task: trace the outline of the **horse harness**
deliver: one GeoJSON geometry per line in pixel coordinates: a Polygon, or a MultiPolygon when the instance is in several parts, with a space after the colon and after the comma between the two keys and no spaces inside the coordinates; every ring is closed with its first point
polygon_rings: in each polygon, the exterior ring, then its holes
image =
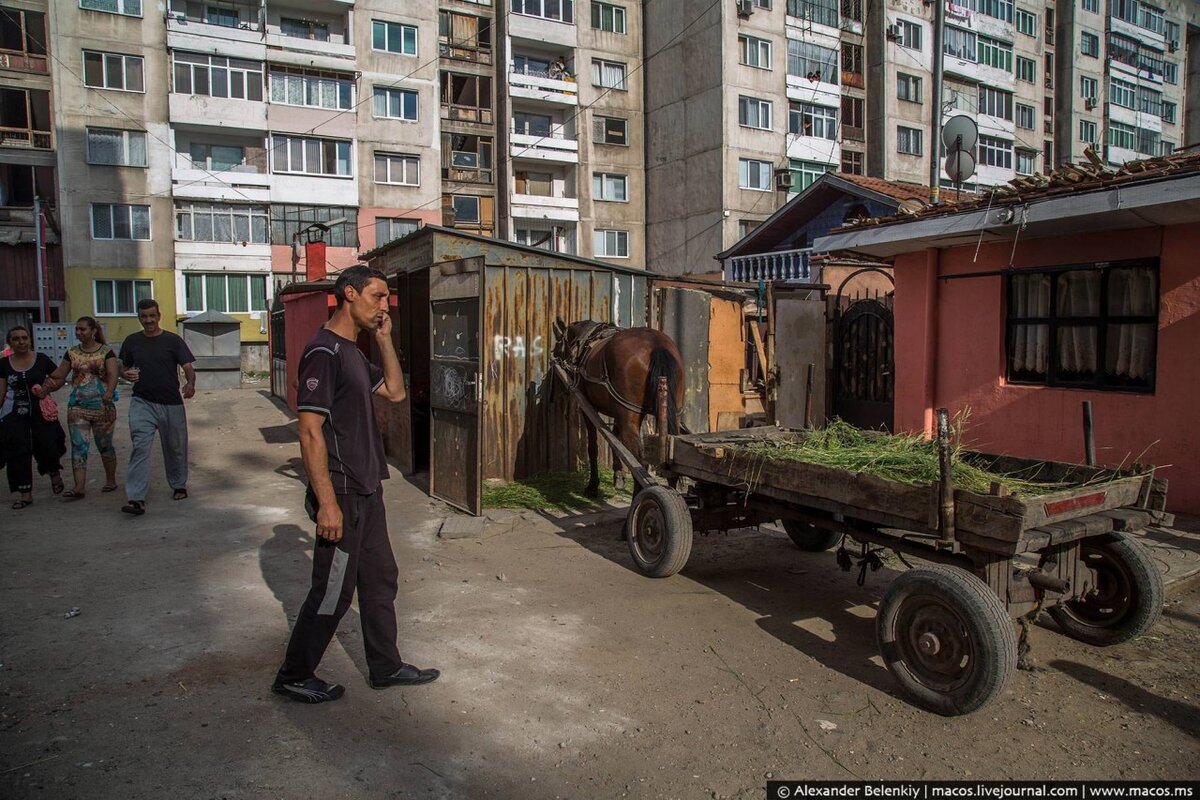
{"type": "Polygon", "coordinates": [[[588,373],[585,365],[593,350],[610,339],[622,329],[610,323],[589,321],[580,334],[568,347],[566,363],[570,366],[571,388],[577,388],[580,382],[584,381],[602,386],[614,401],[623,407],[637,414],[645,414],[646,410],[641,405],[631,402],[620,395],[612,385],[604,359],[600,359],[602,375],[598,377],[593,376],[588,373]]]}

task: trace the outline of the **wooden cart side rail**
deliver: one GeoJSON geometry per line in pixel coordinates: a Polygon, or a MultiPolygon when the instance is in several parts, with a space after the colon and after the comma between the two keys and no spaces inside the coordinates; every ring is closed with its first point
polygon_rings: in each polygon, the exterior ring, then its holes
{"type": "Polygon", "coordinates": [[[1024,531],[1136,504],[1141,494],[1145,475],[1132,475],[1106,483],[1066,489],[1035,497],[1024,498],[983,495],[963,490],[956,491],[955,498],[958,526],[973,533],[1002,541],[1018,542],[1024,531]]]}
{"type": "Polygon", "coordinates": [[[1076,484],[1100,483],[1111,477],[1142,477],[1152,474],[1153,468],[1136,465],[1126,468],[1112,469],[1063,462],[1045,461],[1014,456],[994,454],[980,451],[963,451],[961,455],[966,461],[994,472],[1037,482],[1076,484]]]}

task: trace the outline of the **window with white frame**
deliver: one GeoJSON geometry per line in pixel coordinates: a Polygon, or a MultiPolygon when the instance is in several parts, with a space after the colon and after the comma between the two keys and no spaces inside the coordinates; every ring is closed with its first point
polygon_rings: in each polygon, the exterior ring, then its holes
{"type": "Polygon", "coordinates": [[[529,16],[534,16],[565,23],[573,23],[573,0],[511,0],[511,9],[513,13],[529,16]]]}
{"type": "Polygon", "coordinates": [[[1028,176],[1034,174],[1036,170],[1036,163],[1038,154],[1035,150],[1016,149],[1016,166],[1015,170],[1018,175],[1028,176]]]}
{"type": "Polygon", "coordinates": [[[1080,41],[1080,51],[1082,55],[1089,56],[1094,58],[1099,56],[1099,36],[1082,30],[1080,41]]]}
{"type": "Polygon", "coordinates": [[[914,103],[923,103],[922,81],[921,77],[900,72],[897,72],[897,95],[898,99],[914,103]]]}
{"type": "Polygon", "coordinates": [[[92,238],[96,240],[130,240],[149,241],[151,237],[150,216],[150,205],[92,203],[91,208],[92,238]]]}
{"type": "Polygon", "coordinates": [[[104,12],[137,17],[142,17],[142,0],[80,0],[80,8],[84,9],[104,12]]]}
{"type": "Polygon", "coordinates": [[[1098,95],[1098,81],[1094,78],[1085,76],[1081,76],[1080,81],[1080,94],[1083,99],[1096,99],[1098,95]]]}
{"type": "Polygon", "coordinates": [[[833,171],[837,168],[833,165],[796,159],[789,159],[789,168],[793,177],[793,184],[790,191],[795,192],[801,192],[810,186],[825,173],[833,171]]]}
{"type": "Polygon", "coordinates": [[[760,69],[771,69],[772,51],[772,44],[769,40],[747,35],[738,36],[740,63],[749,66],[760,69]]]}
{"type": "Polygon", "coordinates": [[[621,34],[626,34],[626,9],[622,6],[593,0],[591,4],[591,20],[592,28],[603,31],[621,34]]]}
{"type": "Polygon", "coordinates": [[[593,174],[593,200],[624,202],[628,200],[628,175],[597,172],[593,174]]]}
{"type": "Polygon", "coordinates": [[[1010,23],[1014,21],[1013,11],[1014,12],[1013,0],[974,0],[974,4],[978,12],[984,15],[1010,23]]]}
{"type": "Polygon", "coordinates": [[[609,229],[595,229],[594,234],[594,257],[625,258],[630,258],[629,237],[629,232],[625,230],[609,229]]]}
{"type": "Polygon", "coordinates": [[[743,158],[739,160],[739,188],[763,191],[771,191],[773,170],[771,162],[743,158]]]}
{"type": "Polygon", "coordinates": [[[1177,104],[1173,102],[1163,101],[1161,108],[1162,108],[1162,112],[1161,117],[1164,122],[1175,125],[1177,117],[1177,104]]]}
{"type": "Polygon", "coordinates": [[[1178,64],[1168,61],[1162,61],[1163,73],[1163,78],[1166,84],[1178,85],[1178,64]]]}
{"type": "Polygon", "coordinates": [[[898,45],[904,48],[918,51],[922,51],[922,26],[918,23],[908,20],[901,20],[896,21],[900,31],[900,36],[898,40],[898,45]]]}
{"type": "Polygon", "coordinates": [[[787,0],[787,15],[813,23],[837,28],[838,24],[839,0],[787,0]]]}
{"type": "Polygon", "coordinates": [[[96,316],[137,316],[137,303],[145,299],[153,299],[153,284],[151,280],[134,279],[130,280],[111,280],[103,279],[93,281],[93,291],[94,307],[96,316]]]}
{"type": "Polygon", "coordinates": [[[348,110],[354,107],[354,78],[346,74],[272,65],[269,72],[270,99],[272,103],[287,105],[343,110],[348,110]]]}
{"type": "Polygon", "coordinates": [[[978,37],[974,32],[949,25],[944,28],[943,41],[943,50],[945,54],[963,61],[974,62],[977,56],[978,37]]]}
{"type": "Polygon", "coordinates": [[[420,185],[420,160],[418,155],[390,153],[376,151],[374,155],[374,162],[375,182],[382,184],[393,184],[415,186],[420,185]]]}
{"type": "Polygon", "coordinates": [[[1135,109],[1137,105],[1137,98],[1138,86],[1116,78],[1110,77],[1109,86],[1109,100],[1112,104],[1130,109],[1135,109]]]}
{"type": "Polygon", "coordinates": [[[180,52],[173,52],[173,75],[174,93],[258,101],[263,100],[263,65],[259,62],[239,60],[214,55],[180,52]]]}
{"type": "Polygon", "coordinates": [[[378,51],[406,55],[417,55],[418,38],[417,27],[396,22],[373,20],[372,25],[372,49],[378,51]]]}
{"type": "Polygon", "coordinates": [[[376,119],[394,119],[408,121],[416,121],[418,117],[418,95],[416,91],[386,87],[375,87],[373,91],[373,113],[376,119]]]}
{"type": "Polygon", "coordinates": [[[211,273],[184,273],[185,307],[187,312],[216,311],[226,313],[245,313],[267,311],[266,285],[267,274],[211,273]]]}
{"type": "Polygon", "coordinates": [[[351,142],[343,140],[323,139],[281,134],[272,134],[272,164],[273,172],[347,177],[352,174],[351,163],[351,142]]]}
{"type": "Polygon", "coordinates": [[[280,21],[280,33],[284,36],[315,41],[328,42],[330,38],[329,23],[321,21],[281,16],[280,21]]]}
{"type": "Polygon", "coordinates": [[[1016,127],[1028,130],[1034,129],[1035,125],[1035,107],[1020,103],[1016,103],[1015,108],[1015,121],[1016,127]]]}
{"type": "Polygon", "coordinates": [[[147,167],[146,131],[87,127],[87,162],[91,164],[123,166],[147,167]]]}
{"type": "Polygon", "coordinates": [[[1122,148],[1132,150],[1136,149],[1137,141],[1137,128],[1110,120],[1108,127],[1108,144],[1112,147],[1122,148]]]}
{"type": "Polygon", "coordinates": [[[1164,24],[1164,36],[1168,44],[1174,44],[1177,48],[1180,43],[1181,27],[1179,23],[1168,20],[1164,24]]]}
{"type": "Polygon", "coordinates": [[[176,201],[176,238],[181,241],[239,244],[253,243],[268,244],[268,211],[266,206],[182,201],[176,201]]]}
{"type": "Polygon", "coordinates": [[[1163,156],[1171,155],[1174,151],[1175,147],[1174,143],[1168,140],[1162,139],[1159,143],[1159,151],[1158,155],[1163,156]]]}
{"type": "Polygon", "coordinates": [[[980,84],[978,94],[978,113],[1010,121],[1013,119],[1013,93],[980,84]]]}
{"type": "MultiPolygon", "coordinates": [[[[246,156],[245,147],[238,145],[225,145],[202,142],[191,142],[188,147],[188,156],[194,168],[204,170],[210,170],[216,172],[232,170],[246,163],[246,156]]],[[[258,166],[254,165],[253,170],[258,172],[258,166]]]]}
{"type": "Polygon", "coordinates": [[[1018,32],[1026,36],[1037,37],[1037,15],[1024,9],[1016,9],[1015,14],[1015,27],[1018,32]]]}
{"type": "Polygon", "coordinates": [[[375,243],[377,247],[408,235],[418,230],[421,225],[418,219],[377,217],[375,223],[375,243]]]}
{"type": "Polygon", "coordinates": [[[793,39],[787,39],[787,75],[803,78],[811,82],[821,82],[835,84],[839,82],[840,52],[836,49],[824,47],[810,42],[793,39]]]}
{"type": "Polygon", "coordinates": [[[978,145],[978,152],[979,164],[1006,169],[1012,169],[1013,163],[1013,142],[994,137],[980,135],[978,145]]]}
{"type": "Polygon", "coordinates": [[[1015,60],[1016,68],[1016,79],[1022,81],[1029,83],[1036,83],[1037,79],[1037,61],[1017,55],[1015,60]]]}
{"type": "Polygon", "coordinates": [[[1079,129],[1079,141],[1086,144],[1097,144],[1097,126],[1094,121],[1086,120],[1080,120],[1079,129]]]}
{"type": "Polygon", "coordinates": [[[295,234],[316,222],[327,223],[337,220],[345,220],[340,224],[332,225],[323,237],[329,247],[347,247],[358,248],[360,243],[357,224],[358,212],[357,207],[300,205],[276,202],[270,205],[271,229],[271,244],[293,246],[295,234]]]}
{"type": "Polygon", "coordinates": [[[89,51],[84,50],[83,54],[84,66],[84,83],[86,87],[136,92],[145,92],[143,57],[120,54],[89,51]]]}
{"type": "Polygon", "coordinates": [[[1081,4],[1084,11],[1095,13],[1100,13],[1100,0],[1082,0],[1081,4]]]}
{"type": "Polygon", "coordinates": [[[836,140],[838,131],[837,114],[837,109],[808,103],[794,103],[789,103],[789,131],[792,135],[814,137],[832,141],[836,140]]]}
{"type": "Polygon", "coordinates": [[[897,126],[897,152],[902,154],[915,155],[922,155],[923,151],[923,131],[919,129],[902,126],[897,126]]]}
{"type": "Polygon", "coordinates": [[[603,116],[594,116],[593,121],[593,142],[599,144],[628,146],[629,142],[628,123],[627,119],[603,116]]]}
{"type": "Polygon", "coordinates": [[[626,90],[626,64],[597,59],[592,59],[592,82],[594,86],[622,90],[626,90]]]}
{"type": "Polygon", "coordinates": [[[978,63],[1008,72],[1013,72],[1013,48],[1011,44],[983,36],[978,36],[978,63]]]}
{"type": "Polygon", "coordinates": [[[745,96],[740,96],[738,103],[739,122],[740,126],[766,130],[770,130],[772,126],[772,102],[745,96]]]}

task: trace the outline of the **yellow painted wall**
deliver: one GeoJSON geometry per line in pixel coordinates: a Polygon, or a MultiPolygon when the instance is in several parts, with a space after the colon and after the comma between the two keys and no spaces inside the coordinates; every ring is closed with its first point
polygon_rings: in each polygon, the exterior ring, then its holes
{"type": "Polygon", "coordinates": [[[163,313],[161,325],[165,330],[178,331],[176,322],[175,271],[169,268],[112,268],[68,267],[64,270],[67,296],[67,319],[72,321],[83,315],[95,316],[106,329],[108,341],[118,343],[131,333],[142,330],[136,315],[126,316],[99,316],[95,314],[93,284],[94,280],[119,280],[148,279],[153,281],[153,295],[163,313]]]}
{"type": "MultiPolygon", "coordinates": [[[[240,335],[243,344],[265,344],[268,340],[268,334],[262,327],[262,320],[254,319],[247,313],[226,313],[226,315],[241,322],[240,335]]],[[[263,320],[269,321],[269,312],[261,312],[263,320]]]]}

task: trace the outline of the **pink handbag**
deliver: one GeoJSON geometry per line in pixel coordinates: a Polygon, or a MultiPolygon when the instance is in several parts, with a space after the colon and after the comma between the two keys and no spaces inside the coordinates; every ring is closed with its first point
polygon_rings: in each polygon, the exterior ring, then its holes
{"type": "Polygon", "coordinates": [[[53,396],[47,394],[40,398],[39,405],[40,411],[43,419],[48,422],[59,420],[59,410],[58,405],[53,396]]]}

